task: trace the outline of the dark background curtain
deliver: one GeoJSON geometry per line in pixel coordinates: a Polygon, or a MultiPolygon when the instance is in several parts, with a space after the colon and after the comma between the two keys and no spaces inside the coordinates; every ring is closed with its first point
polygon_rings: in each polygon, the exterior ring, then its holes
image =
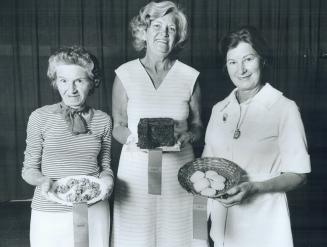
{"type": "MultiPolygon", "coordinates": [[[[181,0],[176,2],[182,5],[189,19],[190,29],[190,39],[179,59],[201,71],[200,80],[203,96],[203,122],[207,124],[213,104],[227,96],[233,87],[222,71],[222,63],[218,53],[217,44],[224,33],[241,25],[250,24],[260,28],[273,49],[274,61],[271,71],[271,84],[282,91],[288,97],[296,101],[300,108],[307,135],[313,170],[305,187],[288,194],[293,226],[309,237],[304,246],[326,246],[325,236],[327,232],[326,213],[326,184],[327,169],[325,165],[326,160],[327,114],[326,92],[327,66],[327,2],[323,0],[181,0]]],[[[84,46],[97,56],[103,69],[104,81],[100,87],[90,99],[91,105],[111,114],[111,94],[114,71],[119,65],[138,56],[131,46],[128,24],[131,18],[149,1],[137,0],[1,0],[0,5],[0,141],[0,201],[31,198],[33,189],[21,179],[21,171],[25,146],[26,126],[29,114],[35,109],[46,104],[53,104],[59,100],[57,93],[52,90],[46,77],[47,61],[50,54],[59,47],[77,44],[84,46]]],[[[120,149],[118,143],[113,144],[113,166],[117,167],[120,149]]],[[[198,146],[197,150],[200,154],[202,147],[198,146]]]]}

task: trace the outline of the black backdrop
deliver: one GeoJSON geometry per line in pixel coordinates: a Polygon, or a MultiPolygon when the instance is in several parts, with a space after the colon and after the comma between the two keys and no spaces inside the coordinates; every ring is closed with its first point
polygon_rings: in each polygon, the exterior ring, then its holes
{"type": "MultiPolygon", "coordinates": [[[[200,80],[203,96],[202,106],[204,124],[208,121],[212,105],[227,95],[232,88],[232,84],[223,76],[221,62],[217,49],[217,43],[224,33],[240,25],[249,24],[254,25],[261,29],[274,51],[274,62],[271,72],[271,83],[299,105],[306,130],[312,162],[312,171],[307,186],[289,194],[291,214],[294,226],[307,236],[306,247],[314,240],[314,246],[325,246],[327,242],[323,236],[327,232],[325,197],[327,168],[325,168],[327,127],[327,105],[325,97],[327,90],[326,82],[327,62],[327,34],[327,3],[323,0],[181,0],[176,2],[183,6],[189,19],[190,29],[190,39],[179,59],[201,71],[200,80]]],[[[104,82],[90,100],[91,105],[111,114],[111,91],[115,67],[139,55],[132,48],[128,31],[128,22],[147,1],[143,0],[19,0],[0,0],[0,170],[0,201],[30,198],[32,194],[32,188],[23,182],[20,175],[25,145],[27,119],[32,110],[38,107],[58,101],[58,96],[51,88],[46,78],[47,60],[50,54],[59,47],[77,44],[85,46],[99,58],[104,75],[104,82]]],[[[114,142],[113,154],[115,168],[119,157],[120,146],[114,142]]]]}

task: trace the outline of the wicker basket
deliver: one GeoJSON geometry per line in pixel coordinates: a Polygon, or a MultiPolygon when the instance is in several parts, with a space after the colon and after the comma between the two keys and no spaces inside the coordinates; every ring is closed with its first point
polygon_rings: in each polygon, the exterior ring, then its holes
{"type": "Polygon", "coordinates": [[[194,172],[198,171],[205,172],[209,170],[215,171],[220,175],[226,178],[225,184],[225,188],[223,190],[219,191],[213,196],[210,198],[216,198],[222,196],[229,189],[239,183],[242,175],[242,169],[236,164],[228,160],[221,158],[212,158],[206,157],[204,158],[198,158],[191,162],[186,163],[183,167],[181,167],[178,173],[178,178],[179,182],[184,189],[192,194],[205,197],[199,193],[194,190],[193,184],[190,179],[194,172]]]}

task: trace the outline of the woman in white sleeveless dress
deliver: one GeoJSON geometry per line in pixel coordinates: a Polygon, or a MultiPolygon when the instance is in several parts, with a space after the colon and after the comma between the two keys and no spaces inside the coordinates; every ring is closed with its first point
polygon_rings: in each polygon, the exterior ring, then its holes
{"type": "Polygon", "coordinates": [[[131,22],[132,34],[134,38],[134,46],[138,51],[145,50],[145,57],[125,63],[116,70],[116,76],[113,88],[113,112],[114,124],[113,135],[123,146],[119,164],[115,193],[112,246],[117,247],[177,247],[206,246],[206,242],[193,240],[192,217],[192,196],[182,189],[177,179],[177,174],[180,167],[187,162],[193,160],[194,156],[191,143],[200,139],[202,124],[200,118],[200,88],[196,82],[199,72],[192,68],[173,58],[186,41],[187,29],[187,22],[185,16],[172,2],[167,1],[159,3],[152,2],[145,6],[131,22]],[[137,138],[137,124],[141,118],[153,118],[156,117],[167,117],[175,120],[175,135],[182,147],[180,152],[168,153],[162,153],[162,180],[161,195],[148,195],[148,153],[140,151],[136,146],[137,138]]]}

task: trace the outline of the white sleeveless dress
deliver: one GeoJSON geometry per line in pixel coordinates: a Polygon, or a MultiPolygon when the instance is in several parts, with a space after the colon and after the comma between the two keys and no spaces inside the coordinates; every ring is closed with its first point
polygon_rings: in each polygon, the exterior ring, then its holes
{"type": "MultiPolygon", "coordinates": [[[[178,170],[185,163],[194,159],[192,147],[188,144],[181,152],[173,153],[164,153],[162,159],[162,194],[158,196],[148,194],[148,154],[144,152],[128,152],[125,144],[122,149],[115,188],[115,195],[113,225],[112,242],[112,247],[176,247],[207,246],[204,241],[193,240],[192,233],[192,203],[193,197],[184,190],[179,184],[177,177],[178,170]]],[[[128,115],[128,127],[133,134],[137,135],[137,125],[140,118],[168,117],[178,121],[176,128],[180,131],[188,131],[187,121],[189,114],[189,101],[199,72],[177,60],[167,74],[159,88],[155,89],[150,78],[139,59],[122,64],[115,72],[122,83],[127,93],[128,99],[127,111],[128,115]]]]}

